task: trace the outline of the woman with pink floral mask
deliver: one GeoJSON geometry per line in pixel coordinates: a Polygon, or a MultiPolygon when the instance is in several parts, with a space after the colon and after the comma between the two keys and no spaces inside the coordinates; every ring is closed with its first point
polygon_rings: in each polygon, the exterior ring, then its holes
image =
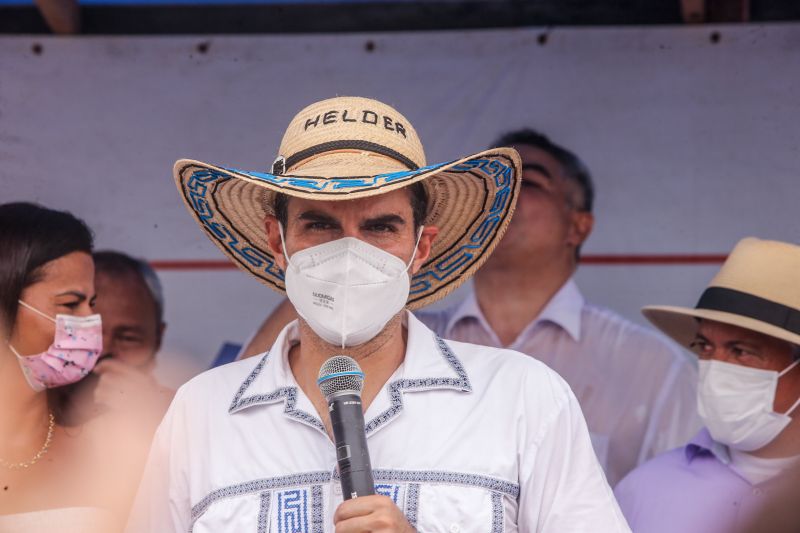
{"type": "Polygon", "coordinates": [[[103,487],[96,458],[101,444],[88,424],[73,426],[67,424],[64,391],[91,372],[102,348],[101,321],[92,309],[94,291],[91,232],[84,223],[70,214],[27,203],[0,204],[0,531],[74,532],[113,531],[119,527],[112,510],[114,506],[113,496],[103,487]]]}

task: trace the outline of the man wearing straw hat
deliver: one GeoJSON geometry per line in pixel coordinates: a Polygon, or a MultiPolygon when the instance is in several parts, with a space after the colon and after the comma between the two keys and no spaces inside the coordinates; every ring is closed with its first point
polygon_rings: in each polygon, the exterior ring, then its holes
{"type": "Polygon", "coordinates": [[[698,411],[706,427],[685,446],[658,456],[632,472],[617,486],[616,493],[634,532],[728,533],[746,525],[756,511],[775,494],[784,473],[800,462],[800,419],[797,415],[800,395],[800,246],[780,242],[746,238],[738,243],[718,274],[701,296],[695,308],[652,306],[643,308],[644,315],[659,328],[699,357],[698,411]]]}
{"type": "Polygon", "coordinates": [[[288,296],[301,319],[288,324],[266,354],[205,372],[180,389],[157,434],[128,531],[449,531],[629,532],[596,460],[579,406],[566,383],[541,363],[507,350],[442,341],[407,311],[439,299],[472,275],[503,235],[519,192],[519,158],[514,150],[500,147],[443,164],[426,165],[421,143],[409,122],[393,108],[374,100],[344,97],[320,101],[302,110],[289,124],[271,172],[246,172],[188,160],[177,161],[174,174],[182,197],[202,229],[240,268],[288,296]],[[342,501],[326,403],[315,382],[322,363],[337,353],[357,359],[365,375],[362,403],[377,495],[342,501]]]}

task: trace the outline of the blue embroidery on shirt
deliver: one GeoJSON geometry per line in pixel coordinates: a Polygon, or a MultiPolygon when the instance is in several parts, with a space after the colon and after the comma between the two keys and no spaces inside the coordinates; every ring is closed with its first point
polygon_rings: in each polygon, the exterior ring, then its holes
{"type": "Polygon", "coordinates": [[[406,518],[410,525],[416,528],[417,525],[418,515],[419,495],[420,485],[417,483],[410,483],[408,486],[406,496],[406,508],[405,512],[406,518]]]}
{"type": "Polygon", "coordinates": [[[520,491],[519,485],[505,480],[489,476],[447,471],[423,471],[387,469],[375,469],[372,476],[376,482],[395,483],[413,483],[446,484],[476,487],[499,493],[503,493],[518,499],[520,491]]]}
{"type": "Polygon", "coordinates": [[[391,406],[371,420],[364,426],[367,434],[374,431],[396,416],[403,409],[402,392],[408,390],[417,390],[443,388],[452,388],[466,392],[471,392],[472,388],[467,373],[460,361],[455,355],[444,340],[434,334],[437,346],[441,354],[456,373],[458,378],[447,377],[412,379],[402,379],[391,382],[388,386],[391,406]]]}
{"type": "Polygon", "coordinates": [[[269,353],[267,351],[256,366],[241,385],[235,395],[229,408],[229,412],[234,411],[237,407],[241,398],[252,383],[260,373],[268,359],[269,353]]]}
{"type": "MultiPolygon", "coordinates": [[[[515,499],[519,499],[520,485],[500,479],[483,475],[443,471],[421,471],[386,469],[377,469],[372,472],[377,485],[392,486],[407,484],[405,512],[408,521],[414,526],[417,522],[420,488],[420,484],[445,484],[476,487],[492,492],[494,523],[503,523],[502,495],[507,494],[515,499]]],[[[322,484],[330,483],[332,479],[338,483],[338,476],[332,476],[331,471],[307,473],[249,481],[215,490],[206,496],[192,508],[191,515],[192,526],[212,504],[220,500],[280,488],[312,487],[312,533],[322,531],[323,509],[322,484]]],[[[264,508],[264,496],[262,495],[262,512],[264,508]]]]}
{"type": "Polygon", "coordinates": [[[321,485],[314,485],[312,488],[312,533],[324,533],[323,514],[323,491],[321,485]]]}
{"type": "MultiPolygon", "coordinates": [[[[502,479],[484,475],[447,471],[423,470],[373,469],[373,478],[376,483],[412,483],[447,484],[476,487],[495,492],[507,494],[515,498],[519,496],[520,490],[519,485],[502,479]]],[[[339,480],[338,472],[334,471],[332,478],[335,482],[339,480]]]]}
{"type": "MultiPolygon", "coordinates": [[[[472,388],[467,374],[462,364],[444,340],[434,334],[435,341],[442,357],[446,360],[458,377],[445,377],[395,380],[388,385],[391,406],[378,415],[365,425],[365,432],[369,434],[379,428],[397,415],[403,409],[402,392],[409,390],[418,390],[444,388],[449,388],[471,393],[472,388]]],[[[295,408],[298,392],[296,387],[282,387],[268,394],[262,394],[243,397],[248,389],[262,371],[270,354],[266,353],[241,385],[232,401],[229,412],[234,413],[251,405],[269,403],[284,399],[285,403],[284,413],[325,433],[324,424],[316,417],[306,412],[295,408]]]]}
{"type": "Polygon", "coordinates": [[[270,354],[266,353],[258,364],[242,384],[233,399],[228,412],[232,414],[240,410],[255,404],[263,404],[278,401],[282,399],[285,401],[284,412],[287,415],[311,426],[325,433],[324,424],[316,417],[300,409],[295,409],[298,392],[297,387],[282,387],[269,394],[261,394],[248,396],[243,398],[244,394],[261,372],[270,354]]]}
{"type": "Polygon", "coordinates": [[[269,513],[271,493],[269,492],[262,492],[260,499],[260,506],[258,518],[258,526],[257,533],[267,533],[269,529],[268,524],[269,526],[270,513],[269,513]]]}
{"type": "Polygon", "coordinates": [[[278,533],[309,533],[308,526],[308,490],[304,489],[296,489],[283,491],[277,493],[277,507],[278,533]]]}
{"type": "Polygon", "coordinates": [[[191,516],[192,523],[196,522],[203,513],[214,503],[220,500],[278,488],[305,486],[323,483],[329,483],[331,479],[331,474],[328,470],[323,472],[311,472],[249,481],[215,490],[206,496],[192,507],[191,516]]]}
{"type": "Polygon", "coordinates": [[[396,505],[398,505],[398,501],[399,491],[400,486],[396,484],[379,483],[381,484],[375,484],[375,490],[376,494],[382,495],[391,498],[396,505]]]}
{"type": "Polygon", "coordinates": [[[497,492],[493,492],[491,497],[492,501],[492,513],[493,517],[492,524],[492,533],[503,533],[504,529],[504,516],[503,497],[501,493],[497,492]]]}

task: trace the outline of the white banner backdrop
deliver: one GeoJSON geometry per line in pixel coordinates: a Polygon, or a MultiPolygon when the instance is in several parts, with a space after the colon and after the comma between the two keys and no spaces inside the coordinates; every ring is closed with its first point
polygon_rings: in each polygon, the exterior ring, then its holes
{"type": "MultiPolygon", "coordinates": [[[[397,107],[418,128],[431,162],[447,160],[487,146],[501,131],[532,126],[578,153],[592,169],[598,190],[596,229],[585,248],[585,254],[724,254],[744,235],[798,242],[800,238],[800,25],[742,26],[733,27],[623,28],[326,35],[164,37],[0,37],[0,202],[29,199],[82,216],[96,232],[98,248],[116,248],[150,260],[218,260],[223,257],[194,224],[179,199],[171,178],[172,163],[181,156],[252,170],[269,168],[286,125],[295,112],[312,101],[336,95],[359,95],[377,98],[397,107]]],[[[189,355],[199,368],[208,364],[224,341],[242,341],[277,301],[277,295],[236,270],[162,270],[166,292],[168,329],[165,352],[189,355]]],[[[692,304],[717,265],[583,265],[577,278],[589,297],[639,321],[638,308],[645,303],[692,304]]]]}

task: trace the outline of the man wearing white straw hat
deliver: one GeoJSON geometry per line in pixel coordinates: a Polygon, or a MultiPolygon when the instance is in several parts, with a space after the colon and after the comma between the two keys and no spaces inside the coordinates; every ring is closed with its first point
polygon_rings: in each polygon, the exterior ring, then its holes
{"type": "Polygon", "coordinates": [[[739,242],[694,308],[652,306],[643,308],[644,315],[658,328],[699,356],[698,411],[706,427],[685,446],[658,456],[632,472],[617,486],[616,493],[634,532],[728,533],[746,525],[753,515],[775,492],[782,480],[780,475],[800,463],[800,418],[797,410],[800,400],[800,245],[746,238],[739,242]]]}
{"type": "Polygon", "coordinates": [[[274,531],[278,532],[421,531],[578,531],[629,532],[596,459],[580,409],[566,382],[539,362],[507,350],[442,341],[407,311],[442,297],[468,278],[480,266],[505,231],[519,191],[519,157],[513,149],[501,148],[426,167],[422,146],[411,124],[393,108],[374,100],[344,97],[320,101],[302,110],[289,124],[271,172],[247,172],[186,160],[177,161],[174,173],[181,196],[206,234],[242,269],[287,295],[301,318],[286,327],[266,354],[208,371],[181,387],[157,434],[128,531],[274,531]],[[337,353],[355,358],[365,374],[362,402],[376,494],[342,501],[326,401],[315,382],[322,363],[337,353]]]}

